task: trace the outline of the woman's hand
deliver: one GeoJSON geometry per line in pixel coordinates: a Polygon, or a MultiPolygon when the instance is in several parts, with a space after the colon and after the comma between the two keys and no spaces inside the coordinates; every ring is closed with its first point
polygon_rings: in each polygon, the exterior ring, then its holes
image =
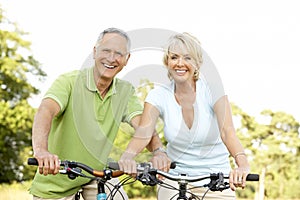
{"type": "Polygon", "coordinates": [[[244,189],[246,185],[246,178],[250,171],[249,168],[240,167],[233,169],[230,173],[229,179],[230,187],[234,192],[236,189],[236,188],[240,187],[244,189]]]}
{"type": "Polygon", "coordinates": [[[121,157],[118,162],[120,170],[127,174],[132,176],[135,177],[136,177],[137,173],[136,164],[137,166],[135,159],[134,161],[134,156],[132,154],[128,153],[125,152],[121,157]]]}
{"type": "Polygon", "coordinates": [[[229,178],[230,187],[234,192],[238,186],[244,189],[246,185],[246,178],[250,171],[250,167],[246,156],[244,153],[239,153],[234,156],[236,164],[238,165],[238,167],[232,170],[231,170],[229,178]]]}
{"type": "MultiPolygon", "coordinates": [[[[158,169],[162,171],[167,172],[170,170],[171,161],[167,155],[166,152],[158,151],[156,152],[154,152],[151,161],[153,168],[158,169]]],[[[158,174],[158,178],[161,180],[164,178],[158,174]]]]}

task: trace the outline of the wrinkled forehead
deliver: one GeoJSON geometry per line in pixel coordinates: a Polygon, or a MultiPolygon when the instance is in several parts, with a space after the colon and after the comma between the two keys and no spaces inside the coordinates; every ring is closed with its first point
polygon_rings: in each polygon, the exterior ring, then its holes
{"type": "Polygon", "coordinates": [[[127,39],[119,34],[115,33],[106,33],[97,43],[97,47],[109,48],[110,49],[117,50],[121,50],[126,52],[128,51],[127,46],[128,48],[128,43],[127,39]]]}

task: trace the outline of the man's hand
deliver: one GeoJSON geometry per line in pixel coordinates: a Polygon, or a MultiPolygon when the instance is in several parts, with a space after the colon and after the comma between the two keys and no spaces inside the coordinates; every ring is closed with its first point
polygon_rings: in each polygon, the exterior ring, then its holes
{"type": "Polygon", "coordinates": [[[58,156],[50,153],[51,152],[45,151],[41,151],[39,152],[35,152],[34,156],[38,161],[39,173],[45,175],[45,176],[49,174],[53,174],[54,175],[58,173],[60,168],[60,162],[58,156]]]}

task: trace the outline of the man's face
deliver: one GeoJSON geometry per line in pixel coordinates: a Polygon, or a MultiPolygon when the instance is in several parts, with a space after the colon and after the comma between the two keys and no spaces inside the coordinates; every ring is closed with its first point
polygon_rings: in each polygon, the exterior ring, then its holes
{"type": "Polygon", "coordinates": [[[122,36],[116,33],[108,33],[103,36],[103,37],[101,41],[97,43],[97,44],[94,48],[94,55],[96,71],[96,76],[99,77],[107,79],[113,79],[123,68],[126,65],[130,55],[128,52],[127,45],[127,39],[122,36]]]}

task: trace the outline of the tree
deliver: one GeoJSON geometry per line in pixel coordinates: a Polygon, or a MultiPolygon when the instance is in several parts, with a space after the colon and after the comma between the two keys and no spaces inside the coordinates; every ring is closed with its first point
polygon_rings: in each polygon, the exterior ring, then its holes
{"type": "Polygon", "coordinates": [[[300,196],[299,190],[294,190],[290,188],[300,188],[300,162],[299,164],[300,150],[299,123],[290,115],[283,112],[273,112],[270,110],[265,110],[261,112],[261,116],[265,119],[259,124],[255,119],[256,118],[250,116],[233,104],[233,113],[240,119],[241,125],[237,130],[239,137],[247,151],[248,156],[251,163],[252,164],[251,169],[257,173],[260,173],[260,199],[263,199],[265,195],[270,198],[295,198],[300,196]]]}
{"type": "Polygon", "coordinates": [[[28,171],[24,165],[24,155],[28,157],[28,153],[31,149],[31,129],[35,110],[29,105],[28,100],[32,95],[40,93],[38,89],[30,83],[28,77],[35,77],[40,81],[46,76],[45,72],[40,68],[40,64],[34,58],[31,53],[30,48],[31,43],[23,38],[27,33],[18,28],[17,24],[10,22],[4,15],[4,11],[0,4],[0,58],[0,128],[0,182],[10,182],[14,180],[28,179],[28,173],[23,173],[28,171]]]}

